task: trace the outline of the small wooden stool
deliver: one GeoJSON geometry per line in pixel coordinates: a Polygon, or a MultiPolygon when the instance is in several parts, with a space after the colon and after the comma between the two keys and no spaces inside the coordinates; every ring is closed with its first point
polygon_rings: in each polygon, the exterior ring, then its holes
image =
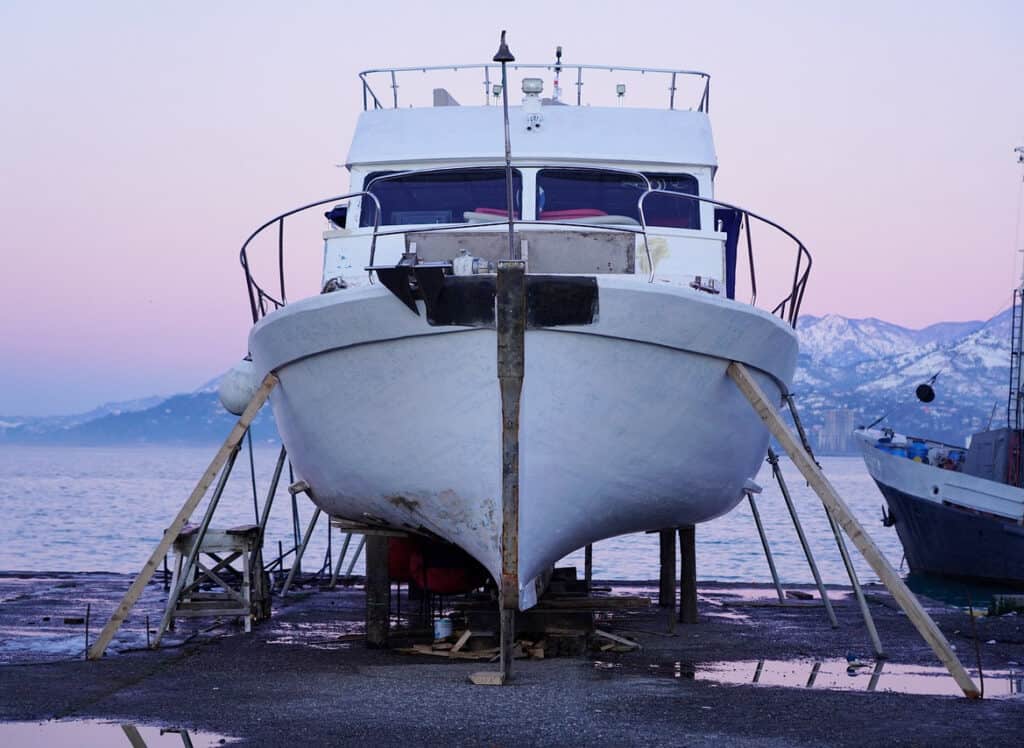
{"type": "Polygon", "coordinates": [[[175,560],[171,590],[181,589],[176,598],[168,597],[166,618],[170,621],[168,627],[173,630],[175,618],[238,616],[243,618],[246,633],[251,631],[252,622],[267,619],[270,614],[270,594],[268,581],[263,570],[262,551],[260,544],[260,530],[258,525],[245,525],[226,529],[208,528],[195,557],[194,567],[183,581],[179,581],[184,573],[183,565],[199,539],[198,526],[186,526],[174,542],[175,560]],[[241,583],[234,586],[224,578],[228,573],[241,576],[241,583]],[[240,561],[240,568],[235,568],[234,561],[240,561]]]}

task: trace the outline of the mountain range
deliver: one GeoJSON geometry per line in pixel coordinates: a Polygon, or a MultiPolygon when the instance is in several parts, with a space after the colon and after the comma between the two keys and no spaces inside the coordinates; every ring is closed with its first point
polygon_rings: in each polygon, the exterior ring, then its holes
{"type": "Polygon", "coordinates": [[[877,319],[850,319],[836,315],[802,317],[798,324],[801,349],[793,390],[802,420],[817,435],[819,452],[830,453],[853,451],[853,443],[844,437],[852,426],[869,423],[884,416],[882,423],[903,432],[963,445],[966,437],[989,426],[1005,426],[1009,375],[1011,310],[1007,310],[986,321],[944,322],[915,331],[877,319]],[[935,401],[925,405],[915,398],[915,387],[934,378],[935,401]]]}
{"type": "MultiPolygon", "coordinates": [[[[802,316],[797,326],[801,349],[793,390],[800,414],[818,451],[826,455],[852,452],[851,428],[887,416],[883,423],[901,431],[959,444],[971,433],[1006,422],[1011,313],[1009,309],[986,321],[944,322],[915,330],[878,319],[853,319],[836,315],[802,316]],[[926,405],[914,398],[915,387],[935,376],[936,400],[926,405]]],[[[221,408],[216,392],[218,376],[192,392],[105,404],[85,413],[52,417],[0,417],[0,443],[80,444],[209,443],[222,441],[236,419],[221,408]]],[[[253,423],[253,433],[260,442],[279,439],[269,409],[265,408],[253,423]]]]}

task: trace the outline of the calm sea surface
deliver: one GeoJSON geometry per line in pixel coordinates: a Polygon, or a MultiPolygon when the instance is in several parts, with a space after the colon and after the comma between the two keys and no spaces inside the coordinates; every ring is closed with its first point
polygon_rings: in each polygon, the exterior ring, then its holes
{"type": "MultiPolygon", "coordinates": [[[[137,572],[211,460],[216,447],[130,447],[102,448],[1,446],[0,451],[0,570],[137,572]]],[[[749,507],[744,501],[734,512],[697,528],[698,575],[704,580],[769,582],[770,577],[749,507]]],[[[879,522],[882,499],[859,458],[822,458],[826,473],[897,569],[901,564],[902,550],[894,530],[879,522]]],[[[757,502],[783,582],[809,584],[812,580],[785,505],[766,465],[757,480],[765,489],[757,502]]],[[[637,534],[602,541],[594,546],[594,575],[600,579],[656,579],[658,574],[658,536],[637,534]]],[[[782,461],[783,470],[825,582],[847,583],[846,575],[822,506],[787,459],[782,461]]],[[[214,523],[222,527],[255,521],[247,452],[242,451],[214,523]]],[[[284,477],[268,527],[267,561],[275,555],[279,540],[286,551],[293,546],[291,506],[284,477]]],[[[255,450],[258,495],[262,506],[277,452],[263,446],[255,450]]],[[[318,568],[327,553],[327,526],[322,520],[302,566],[307,570],[318,568]]],[[[851,546],[858,573],[864,582],[877,578],[851,546]]],[[[303,531],[312,513],[309,501],[299,496],[299,509],[303,531]]],[[[582,551],[567,557],[582,569],[582,551]]],[[[334,553],[339,548],[340,536],[335,530],[334,553]]],[[[193,517],[197,522],[205,503],[193,517]]],[[[361,574],[361,558],[354,570],[361,574]]]]}

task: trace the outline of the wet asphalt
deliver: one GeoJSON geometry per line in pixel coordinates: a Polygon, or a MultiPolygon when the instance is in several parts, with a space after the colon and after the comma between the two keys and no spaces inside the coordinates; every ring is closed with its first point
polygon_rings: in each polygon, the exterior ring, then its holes
{"type": "MultiPolygon", "coordinates": [[[[798,746],[811,745],[1015,745],[1024,733],[1024,695],[971,701],[953,696],[919,695],[879,690],[900,687],[899,669],[926,670],[939,663],[883,590],[870,590],[871,609],[888,657],[875,691],[867,691],[872,650],[853,598],[836,588],[839,629],[830,628],[821,607],[810,601],[777,606],[769,589],[702,584],[699,625],[671,624],[668,614],[657,607],[603,614],[597,626],[637,641],[642,647],[631,652],[591,651],[579,656],[515,661],[513,682],[501,687],[473,686],[468,675],[497,665],[368,649],[361,638],[363,599],[360,587],[304,591],[275,607],[273,618],[247,635],[230,622],[197,621],[182,626],[160,651],[145,650],[145,615],[156,625],[164,601],[162,585],[152,584],[108,655],[98,662],[83,662],[84,625],[74,622],[86,604],[91,606],[91,630],[97,632],[130,580],[122,575],[0,575],[0,720],[99,719],[203,730],[257,745],[634,745],[798,746]],[[842,668],[848,655],[867,664],[844,678],[842,668]],[[756,660],[767,660],[761,684],[750,683],[756,660]],[[805,686],[815,661],[822,663],[818,684],[805,686]],[[787,670],[789,687],[767,685],[787,670]],[[709,663],[727,663],[722,677],[709,663]]],[[[992,692],[1021,688],[1002,674],[1014,672],[1024,678],[1024,615],[977,619],[974,627],[964,611],[929,601],[928,609],[971,669],[979,655],[992,692]]],[[[612,586],[615,593],[657,595],[653,586],[612,586]]]]}

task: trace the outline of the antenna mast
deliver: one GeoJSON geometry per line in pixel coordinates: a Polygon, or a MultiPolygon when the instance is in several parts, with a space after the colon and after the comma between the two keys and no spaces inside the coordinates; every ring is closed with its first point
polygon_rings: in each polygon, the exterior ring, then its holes
{"type": "MultiPolygon", "coordinates": [[[[1013,292],[1013,301],[1011,313],[1010,383],[1007,407],[1007,424],[1009,428],[1019,432],[1024,428],[1024,399],[1022,371],[1024,367],[1024,313],[1024,267],[1022,274],[1013,292]]],[[[1021,211],[1024,194],[1024,174],[1019,189],[1015,232],[1015,253],[1020,254],[1024,249],[1021,245],[1021,211]]],[[[1024,482],[1024,450],[1019,447],[1016,459],[1016,473],[1014,483],[1019,486],[1024,482]]],[[[1014,148],[1018,164],[1024,165],[1024,145],[1014,148]]]]}

